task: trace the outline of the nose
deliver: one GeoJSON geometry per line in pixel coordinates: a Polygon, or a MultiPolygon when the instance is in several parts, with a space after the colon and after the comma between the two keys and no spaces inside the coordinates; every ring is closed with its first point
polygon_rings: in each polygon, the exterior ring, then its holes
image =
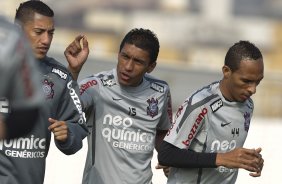
{"type": "Polygon", "coordinates": [[[251,83],[253,84],[250,84],[248,88],[248,92],[251,94],[255,94],[256,93],[256,89],[257,85],[255,83],[251,83]]]}
{"type": "Polygon", "coordinates": [[[125,69],[128,71],[132,71],[134,67],[134,63],[132,59],[130,59],[126,62],[125,67],[125,69]]]}
{"type": "Polygon", "coordinates": [[[44,32],[41,36],[41,42],[45,45],[50,45],[52,38],[53,37],[49,35],[48,32],[44,32]]]}

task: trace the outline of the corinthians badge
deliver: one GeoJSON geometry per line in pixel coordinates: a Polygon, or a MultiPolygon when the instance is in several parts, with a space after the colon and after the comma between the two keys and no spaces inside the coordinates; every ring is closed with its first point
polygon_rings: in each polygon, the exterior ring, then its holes
{"type": "Polygon", "coordinates": [[[153,98],[149,99],[148,98],[147,102],[149,105],[147,108],[147,115],[150,115],[152,118],[158,114],[158,100],[153,98]]]}
{"type": "Polygon", "coordinates": [[[45,98],[48,99],[52,99],[54,95],[54,91],[53,89],[54,83],[52,82],[50,82],[46,79],[44,79],[42,88],[45,95],[45,98]]]}

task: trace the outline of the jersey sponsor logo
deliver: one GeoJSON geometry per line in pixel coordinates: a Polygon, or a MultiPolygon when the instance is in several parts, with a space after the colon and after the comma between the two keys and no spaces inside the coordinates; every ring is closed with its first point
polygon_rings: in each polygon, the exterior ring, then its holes
{"type": "Polygon", "coordinates": [[[87,81],[87,82],[80,85],[80,95],[84,93],[87,89],[95,85],[97,85],[97,81],[95,80],[90,80],[92,81],[87,81]]]}
{"type": "Polygon", "coordinates": [[[4,98],[0,98],[0,113],[9,113],[10,112],[9,108],[10,110],[9,106],[9,102],[8,99],[4,98]]]}
{"type": "Polygon", "coordinates": [[[187,140],[181,142],[188,147],[190,145],[191,141],[195,136],[198,128],[205,116],[208,112],[207,108],[203,108],[201,112],[198,115],[196,120],[195,121],[195,122],[192,127],[188,135],[188,136],[187,140]]]}
{"type": "Polygon", "coordinates": [[[69,93],[79,113],[80,117],[78,121],[79,124],[83,124],[84,122],[84,117],[83,115],[81,103],[79,98],[75,91],[72,87],[72,81],[70,81],[69,83],[68,81],[67,88],[69,89],[69,93]]]}
{"type": "Polygon", "coordinates": [[[109,114],[108,114],[104,116],[103,121],[103,125],[106,125],[105,126],[102,130],[102,135],[105,139],[107,142],[111,143],[114,148],[124,149],[129,150],[146,151],[150,151],[151,152],[154,148],[154,135],[151,133],[141,131],[143,130],[137,129],[133,129],[132,127],[134,122],[133,121],[130,117],[126,117],[124,118],[120,116],[113,116],[109,114]]]}
{"type": "Polygon", "coordinates": [[[150,88],[161,93],[164,93],[164,86],[161,85],[157,83],[151,83],[150,88]]]}
{"type": "Polygon", "coordinates": [[[33,135],[29,136],[31,137],[24,137],[8,140],[1,140],[0,143],[0,150],[4,152],[6,156],[10,157],[25,158],[45,158],[46,156],[46,151],[45,153],[46,147],[46,138],[42,138],[36,137],[33,135]]]}
{"type": "Polygon", "coordinates": [[[215,112],[223,106],[223,101],[220,99],[216,101],[211,104],[210,106],[212,110],[212,112],[215,112]]]}
{"type": "Polygon", "coordinates": [[[230,142],[227,140],[220,141],[218,140],[214,140],[211,145],[211,152],[218,152],[222,151],[225,152],[230,151],[236,148],[236,140],[231,140],[230,142]]]}
{"type": "MultiPolygon", "coordinates": [[[[215,153],[220,152],[227,152],[235,149],[237,144],[235,139],[230,141],[226,140],[221,141],[217,140],[214,140],[211,145],[211,150],[212,154],[214,151],[215,153]]],[[[221,173],[223,173],[234,172],[238,170],[236,169],[231,169],[221,166],[216,169],[221,173]]]]}
{"type": "Polygon", "coordinates": [[[223,166],[220,166],[216,168],[217,171],[221,173],[232,173],[237,171],[239,169],[231,168],[227,168],[223,166]]]}
{"type": "Polygon", "coordinates": [[[224,127],[232,123],[230,122],[221,122],[221,127],[224,127]]]}
{"type": "Polygon", "coordinates": [[[51,72],[56,74],[61,78],[65,80],[67,79],[67,74],[60,70],[61,69],[54,68],[51,70],[53,71],[51,72]]]}
{"type": "Polygon", "coordinates": [[[245,118],[244,124],[244,128],[246,132],[248,132],[250,124],[251,116],[249,112],[245,112],[244,115],[244,120],[245,118]]]}
{"type": "Polygon", "coordinates": [[[110,87],[117,84],[116,83],[113,79],[108,79],[110,78],[106,79],[101,79],[101,81],[103,85],[104,86],[108,86],[110,87]]]}
{"type": "Polygon", "coordinates": [[[44,79],[42,88],[45,95],[45,98],[48,99],[52,99],[54,95],[54,91],[53,89],[54,83],[52,82],[50,82],[46,79],[44,79]]]}
{"type": "Polygon", "coordinates": [[[152,118],[158,114],[158,109],[159,111],[158,104],[158,99],[150,98],[152,99],[148,99],[147,102],[149,106],[147,108],[147,115],[150,115],[152,118]]]}

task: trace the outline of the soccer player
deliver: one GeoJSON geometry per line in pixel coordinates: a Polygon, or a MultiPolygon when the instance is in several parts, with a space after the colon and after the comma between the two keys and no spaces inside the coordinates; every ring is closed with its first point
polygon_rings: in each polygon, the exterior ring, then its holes
{"type": "Polygon", "coordinates": [[[202,88],[187,98],[177,111],[175,121],[165,137],[160,149],[159,158],[160,165],[173,166],[170,170],[167,183],[171,184],[180,183],[186,184],[199,183],[214,184],[223,183],[230,184],[235,183],[238,173],[238,168],[243,168],[251,171],[250,175],[255,177],[260,176],[263,165],[263,160],[260,154],[262,148],[254,149],[246,149],[242,148],[248,133],[254,106],[251,96],[256,93],[256,88],[264,77],[264,67],[262,54],[256,46],[247,41],[240,41],[232,46],[226,54],[224,66],[222,67],[223,79],[202,88]],[[211,159],[207,159],[207,163],[198,163],[204,155],[209,155],[211,159]]]}
{"type": "MultiPolygon", "coordinates": [[[[159,42],[155,34],[149,30],[140,28],[142,29],[133,29],[127,33],[120,45],[117,67],[111,70],[98,73],[85,79],[80,82],[80,91],[83,108],[86,114],[87,121],[87,125],[91,133],[88,137],[88,151],[82,183],[104,184],[121,183],[133,183],[148,184],[152,183],[152,177],[151,162],[154,148],[158,149],[161,142],[171,124],[172,113],[171,110],[171,97],[168,84],[164,81],[155,78],[148,74],[154,70],[156,66],[156,62],[159,50],[159,42]]],[[[81,51],[75,49],[78,44],[78,40],[65,51],[66,58],[72,57],[81,51]]],[[[75,63],[70,63],[69,67],[73,73],[78,73],[82,65],[75,63]]]]}
{"type": "Polygon", "coordinates": [[[54,59],[47,56],[48,51],[53,37],[54,29],[54,13],[48,6],[41,1],[27,1],[19,5],[16,14],[15,19],[24,32],[31,44],[35,56],[40,69],[40,78],[42,93],[44,97],[44,108],[35,126],[31,132],[25,136],[16,139],[0,141],[0,178],[1,184],[13,183],[14,184],[42,184],[44,180],[46,158],[48,153],[51,137],[51,131],[53,132],[56,145],[64,154],[73,154],[82,147],[82,139],[87,136],[88,132],[85,124],[80,101],[78,94],[78,86],[76,82],[72,80],[71,75],[64,66],[54,59]]]}
{"type": "Polygon", "coordinates": [[[43,101],[40,95],[39,81],[37,81],[38,76],[39,76],[32,52],[20,30],[14,25],[8,22],[4,17],[0,17],[0,98],[0,109],[0,117],[0,140],[4,138],[9,139],[23,135],[29,132],[35,124],[43,101]],[[12,111],[8,109],[9,101],[12,111]]]}

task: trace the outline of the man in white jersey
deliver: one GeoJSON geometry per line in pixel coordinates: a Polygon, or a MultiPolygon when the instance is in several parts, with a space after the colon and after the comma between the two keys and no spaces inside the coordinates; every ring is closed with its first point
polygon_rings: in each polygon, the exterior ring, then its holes
{"type": "Polygon", "coordinates": [[[251,96],[256,92],[256,88],[264,76],[263,56],[257,47],[248,41],[240,41],[232,46],[228,51],[225,58],[225,63],[222,68],[223,76],[222,80],[211,84],[202,88],[187,98],[179,108],[176,114],[175,121],[164,140],[159,153],[159,161],[161,165],[173,166],[168,177],[168,184],[174,184],[178,183],[187,184],[195,184],[199,183],[204,184],[230,184],[235,183],[238,173],[238,168],[243,168],[251,171],[250,175],[255,177],[260,176],[263,165],[263,160],[260,154],[261,148],[251,150],[242,148],[248,133],[254,105],[251,96]],[[214,158],[215,161],[200,165],[195,164],[189,160],[208,153],[214,158]],[[188,153],[192,153],[197,156],[192,158],[188,153]]]}
{"type": "Polygon", "coordinates": [[[30,131],[37,119],[42,102],[40,94],[39,82],[35,80],[39,77],[32,52],[26,40],[18,28],[14,25],[8,22],[4,17],[0,17],[0,98],[0,113],[6,113],[4,114],[0,114],[0,140],[4,138],[9,139],[24,135],[30,131]],[[8,100],[9,100],[12,110],[8,110],[8,100]]]}
{"type": "MultiPolygon", "coordinates": [[[[148,74],[154,70],[159,50],[159,43],[155,34],[149,30],[145,29],[132,29],[124,38],[121,43],[118,55],[118,63],[116,68],[109,71],[105,71],[89,77],[80,82],[80,91],[83,108],[86,114],[87,124],[91,134],[88,138],[88,153],[82,183],[105,184],[121,183],[132,184],[152,184],[152,179],[151,161],[153,154],[154,147],[157,150],[167,131],[171,125],[172,112],[171,111],[171,98],[168,84],[164,81],[154,78],[148,74]]],[[[72,57],[75,53],[80,51],[75,49],[78,44],[78,42],[68,48],[65,53],[67,58],[72,57]]],[[[70,63],[69,67],[74,76],[79,73],[81,66],[70,63]]]]}

